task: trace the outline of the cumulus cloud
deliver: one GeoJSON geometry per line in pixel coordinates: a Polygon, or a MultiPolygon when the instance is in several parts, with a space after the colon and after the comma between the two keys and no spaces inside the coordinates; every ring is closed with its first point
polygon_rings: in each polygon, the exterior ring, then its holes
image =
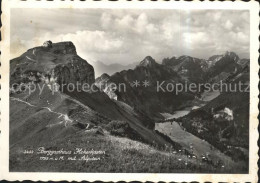
{"type": "Polygon", "coordinates": [[[106,13],[102,13],[101,20],[101,26],[104,28],[108,28],[110,25],[112,21],[112,17],[111,14],[104,12],[106,13]]]}
{"type": "Polygon", "coordinates": [[[133,23],[134,25],[134,20],[132,16],[131,15],[127,15],[122,18],[117,18],[115,21],[116,24],[120,27],[124,29],[132,29],[133,23]]]}
{"type": "Polygon", "coordinates": [[[118,49],[120,49],[123,43],[119,38],[114,37],[111,35],[103,31],[90,31],[84,30],[86,31],[78,31],[75,33],[71,33],[59,36],[62,41],[68,41],[73,40],[75,44],[79,46],[82,50],[84,50],[92,52],[100,51],[101,52],[109,52],[107,53],[114,52],[118,52],[118,49]]]}
{"type": "Polygon", "coordinates": [[[227,20],[224,25],[224,26],[227,30],[231,30],[233,26],[233,23],[229,20],[227,20]]]}
{"type": "Polygon", "coordinates": [[[210,46],[212,45],[212,41],[207,33],[203,32],[199,32],[195,33],[183,33],[184,40],[188,48],[195,49],[206,48],[204,47],[210,46]]]}
{"type": "Polygon", "coordinates": [[[217,12],[213,14],[213,17],[214,21],[218,21],[221,17],[222,13],[221,12],[217,12]]]}
{"type": "Polygon", "coordinates": [[[236,41],[240,45],[242,46],[250,44],[249,43],[249,36],[242,32],[230,32],[229,34],[232,40],[236,41]]]}
{"type": "Polygon", "coordinates": [[[186,54],[200,58],[207,58],[213,54],[220,54],[225,51],[235,51],[241,57],[249,57],[249,11],[215,10],[160,10],[106,9],[80,9],[76,10],[60,9],[55,10],[53,9],[37,10],[33,9],[23,9],[21,10],[12,10],[11,23],[11,43],[11,53],[13,57],[18,56],[22,51],[32,47],[41,45],[45,40],[52,40],[53,42],[66,41],[72,41],[75,45],[79,55],[88,60],[95,61],[99,60],[108,63],[118,63],[127,64],[142,60],[145,56],[150,55],[160,62],[163,58],[186,54]]]}

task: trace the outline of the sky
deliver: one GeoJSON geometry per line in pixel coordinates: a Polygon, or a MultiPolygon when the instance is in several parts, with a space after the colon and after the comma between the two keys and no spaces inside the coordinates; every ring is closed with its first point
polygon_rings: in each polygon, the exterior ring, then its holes
{"type": "Polygon", "coordinates": [[[144,58],[149,55],[159,62],[164,58],[169,57],[185,55],[206,59],[213,55],[222,54],[227,51],[233,51],[237,53],[240,58],[249,58],[249,38],[250,34],[249,25],[249,11],[243,10],[150,10],[138,9],[140,10],[128,9],[34,9],[11,9],[11,57],[14,58],[20,55],[30,48],[42,45],[44,41],[49,40],[53,42],[68,41],[72,41],[76,47],[78,55],[89,62],[90,64],[96,61],[100,61],[106,64],[118,63],[125,65],[140,61],[144,58]]]}

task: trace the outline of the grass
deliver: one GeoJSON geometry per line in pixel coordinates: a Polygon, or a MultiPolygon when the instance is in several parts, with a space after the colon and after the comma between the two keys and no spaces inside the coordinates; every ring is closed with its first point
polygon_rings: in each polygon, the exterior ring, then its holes
{"type": "MultiPolygon", "coordinates": [[[[100,150],[105,151],[105,154],[92,156],[97,157],[101,159],[97,161],[40,161],[39,159],[40,155],[34,154],[30,155],[22,153],[23,149],[21,148],[15,147],[10,150],[10,171],[25,172],[101,172],[131,172],[142,173],[140,172],[149,173],[174,173],[179,172],[183,173],[192,172],[228,172],[233,170],[221,169],[216,169],[209,164],[200,161],[200,160],[188,158],[185,154],[162,151],[152,147],[146,144],[125,138],[112,136],[107,133],[104,136],[100,135],[91,135],[81,132],[65,138],[56,140],[45,144],[39,144],[39,146],[25,146],[24,149],[36,149],[41,146],[42,146],[50,150],[58,150],[63,148],[65,150],[73,150],[78,147],[88,150],[100,150]]],[[[77,158],[83,156],[77,154],[77,158]]]]}
{"type": "MultiPolygon", "coordinates": [[[[39,110],[36,108],[26,106],[24,111],[17,110],[24,107],[22,103],[12,101],[12,116],[11,124],[12,128],[11,132],[15,132],[14,128],[22,130],[24,125],[32,124],[32,130],[21,133],[27,135],[11,141],[10,156],[10,171],[15,172],[133,172],[158,173],[162,172],[167,173],[176,173],[178,172],[185,173],[189,172],[198,173],[216,172],[221,173],[235,172],[240,171],[230,167],[217,168],[210,164],[197,159],[188,158],[188,155],[183,152],[180,153],[173,149],[167,148],[170,143],[168,140],[154,132],[158,137],[162,138],[161,142],[164,142],[165,148],[157,145],[151,144],[150,145],[140,142],[123,137],[112,136],[106,132],[105,135],[99,135],[94,132],[90,133],[84,129],[78,128],[72,125],[65,128],[61,125],[59,125],[39,131],[40,126],[35,123],[44,125],[41,121],[47,123],[52,120],[56,121],[57,116],[52,117],[47,115],[48,110],[39,110]],[[75,148],[81,148],[89,150],[101,150],[107,152],[103,155],[95,156],[101,159],[97,161],[48,161],[38,160],[42,156],[35,154],[23,154],[23,150],[33,149],[35,150],[40,147],[44,147],[50,150],[57,150],[61,149],[68,150],[75,150],[75,148]],[[19,122],[18,118],[21,111],[28,118],[19,122]],[[41,115],[40,121],[37,121],[37,118],[32,118],[36,113],[41,115]],[[46,120],[49,116],[51,120],[46,120]]],[[[71,107],[70,115],[75,120],[82,121],[97,116],[93,114],[90,109],[86,111],[88,115],[83,119],[79,116],[75,119],[73,113],[83,113],[84,111],[77,108],[71,107]]],[[[69,156],[64,156],[66,160],[69,156]]]]}

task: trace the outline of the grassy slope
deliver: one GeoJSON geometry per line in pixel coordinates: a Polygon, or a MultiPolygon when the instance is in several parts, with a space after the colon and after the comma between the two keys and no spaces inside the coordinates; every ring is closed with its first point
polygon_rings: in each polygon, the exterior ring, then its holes
{"type": "Polygon", "coordinates": [[[30,95],[25,94],[27,93],[13,94],[11,95],[10,106],[10,145],[12,146],[15,144],[23,142],[25,144],[35,144],[43,142],[48,142],[53,139],[61,137],[68,134],[75,133],[78,129],[75,128],[74,125],[79,123],[84,124],[99,125],[97,124],[106,124],[110,121],[102,115],[91,109],[86,106],[82,106],[69,99],[66,95],[60,93],[56,93],[53,95],[49,89],[45,88],[40,96],[38,90],[30,95]],[[71,122],[68,123],[61,114],[67,115],[71,122]],[[22,100],[21,101],[13,100],[14,99],[22,100]],[[48,109],[52,110],[54,112],[50,112],[48,109]],[[67,127],[65,129],[65,122],[67,127]],[[24,103],[28,101],[28,104],[24,103]]]}
{"type": "MultiPolygon", "coordinates": [[[[157,146],[153,147],[142,143],[124,138],[120,138],[109,135],[101,136],[94,133],[89,133],[73,125],[64,126],[64,123],[57,123],[62,120],[57,114],[53,113],[41,107],[48,105],[53,111],[70,114],[69,117],[73,120],[73,124],[77,123],[76,121],[84,123],[91,123],[91,119],[94,121],[99,121],[94,118],[98,116],[102,124],[108,123],[100,114],[87,107],[82,109],[80,105],[65,95],[50,96],[45,90],[39,99],[37,94],[29,96],[22,94],[13,96],[37,106],[31,106],[23,102],[11,100],[10,117],[10,171],[51,171],[84,172],[177,172],[216,171],[212,166],[192,159],[188,159],[186,155],[180,154],[173,154],[163,151],[157,150],[157,146]],[[74,149],[77,147],[98,150],[105,150],[107,153],[100,162],[92,161],[87,162],[81,161],[51,162],[53,161],[39,161],[39,155],[26,155],[21,152],[27,149],[35,149],[41,146],[50,149],[74,149]],[[55,126],[45,128],[50,124],[55,126]],[[47,96],[51,97],[47,103],[47,96]]],[[[119,110],[119,112],[115,112],[113,118],[119,117],[128,121],[131,127],[143,136],[150,143],[155,142],[162,145],[170,143],[154,132],[142,126],[131,107],[120,102],[117,102],[112,110],[119,110]]],[[[92,104],[97,107],[97,111],[102,106],[92,104]]]]}
{"type": "MultiPolygon", "coordinates": [[[[103,98],[99,95],[85,95],[80,99],[83,99],[84,105],[72,98],[61,93],[51,94],[47,87],[40,96],[37,92],[30,95],[24,93],[16,94],[12,94],[13,99],[18,99],[25,102],[10,99],[10,154],[10,168],[14,171],[18,171],[19,167],[25,171],[33,171],[37,169],[36,165],[42,161],[33,160],[30,164],[31,159],[27,159],[28,156],[24,156],[21,152],[28,147],[37,147],[41,145],[48,147],[65,148],[69,147],[67,143],[72,139],[78,140],[79,142],[75,142],[75,146],[81,147],[85,146],[78,135],[83,130],[74,125],[79,122],[84,124],[89,123],[95,125],[102,126],[108,123],[112,119],[126,120],[136,132],[142,136],[142,140],[159,148],[165,147],[165,143],[169,147],[171,143],[166,140],[152,130],[146,128],[138,118],[138,117],[130,106],[119,103],[121,102],[115,103],[108,98],[109,102],[104,102],[103,98]],[[73,122],[65,127],[64,121],[59,114],[53,113],[45,108],[47,106],[53,111],[58,113],[67,114],[73,122]],[[30,165],[33,169],[25,168],[30,165]],[[104,116],[104,115],[110,116],[110,119],[104,116]],[[50,127],[46,127],[49,125],[53,125],[50,127]],[[34,106],[27,105],[29,104],[34,106]]],[[[119,146],[117,151],[112,151],[113,148],[107,139],[91,137],[94,149],[99,149],[99,144],[103,142],[102,149],[105,145],[111,153],[112,159],[107,160],[108,164],[113,162],[115,157],[120,149],[119,146]]],[[[140,159],[143,154],[134,149],[126,152],[122,151],[124,157],[125,152],[130,160],[132,150],[140,159]]],[[[154,155],[148,155],[147,160],[147,167],[150,160],[151,162],[154,155]]],[[[150,167],[151,171],[157,171],[157,165],[153,167],[150,167]]],[[[63,171],[63,167],[58,167],[55,171],[63,171]]],[[[153,147],[142,144],[144,146],[148,149],[153,147]]],[[[159,163],[163,157],[160,157],[156,163],[159,163]]],[[[56,168],[53,164],[49,169],[56,168]]],[[[134,162],[131,163],[128,166],[134,166],[134,162]]],[[[99,169],[93,167],[95,171],[99,171],[99,169]]],[[[116,171],[123,171],[122,167],[116,171]]],[[[77,170],[77,164],[73,169],[77,170]]],[[[141,170],[141,164],[140,167],[137,171],[141,170]]],[[[123,170],[128,172],[128,169],[123,170]]],[[[122,162],[118,162],[117,163],[122,164],[122,162]]],[[[86,171],[91,171],[87,169],[86,171]]]]}
{"type": "MultiPolygon", "coordinates": [[[[185,154],[173,154],[169,152],[160,151],[142,143],[124,138],[115,137],[107,134],[105,136],[89,134],[85,132],[81,132],[62,139],[54,140],[45,144],[40,144],[37,146],[29,146],[26,148],[38,148],[39,146],[43,146],[47,149],[52,150],[58,150],[62,148],[68,150],[73,150],[78,147],[84,148],[87,150],[101,150],[106,152],[105,155],[94,155],[94,157],[99,157],[102,159],[98,161],[39,161],[40,155],[24,155],[19,148],[15,148],[11,149],[10,154],[11,159],[10,164],[10,171],[29,171],[34,172],[38,171],[47,172],[55,172],[59,171],[64,172],[139,172],[183,172],[213,172],[217,171],[222,172],[227,172],[233,170],[220,169],[216,170],[209,165],[194,159],[189,159],[185,154]]],[[[77,155],[77,159],[81,157],[81,155],[77,155]]],[[[90,154],[89,157],[93,157],[90,154]]]]}
{"type": "MultiPolygon", "coordinates": [[[[11,108],[13,113],[11,121],[18,123],[12,124],[13,128],[17,127],[18,130],[26,129],[22,132],[23,136],[16,139],[22,139],[11,145],[10,152],[10,171],[27,171],[32,172],[36,171],[49,172],[183,172],[223,172],[242,171],[244,170],[222,168],[215,168],[211,164],[207,164],[198,159],[189,159],[185,153],[181,153],[174,154],[170,152],[177,151],[170,148],[166,148],[162,150],[143,143],[124,138],[115,137],[105,133],[105,136],[99,135],[90,131],[86,131],[72,126],[64,127],[64,124],[58,125],[51,128],[44,128],[49,118],[55,121],[57,116],[51,116],[46,109],[46,111],[35,109],[34,107],[23,106],[23,103],[15,101],[11,101],[11,105],[16,107],[11,108]],[[73,150],[76,148],[86,148],[86,150],[99,150],[106,151],[106,155],[101,155],[101,160],[99,161],[42,161],[39,160],[40,155],[26,155],[22,153],[25,149],[36,149],[40,147],[44,147],[49,150],[57,150],[61,149],[68,150],[73,150]],[[25,123],[17,120],[20,112],[27,116],[25,123]],[[19,112],[19,108],[26,109],[19,112]],[[37,115],[37,118],[32,117],[37,115]],[[42,130],[38,130],[42,127],[42,130]]],[[[14,133],[13,129],[10,133],[14,133]]],[[[20,130],[17,134],[21,134],[20,130]]],[[[77,156],[78,158],[82,156],[77,156]]]]}
{"type": "Polygon", "coordinates": [[[148,129],[143,122],[137,115],[133,113],[132,109],[127,105],[123,105],[119,102],[115,102],[109,99],[107,95],[103,93],[96,93],[90,94],[83,92],[76,92],[74,93],[67,93],[69,96],[85,105],[89,106],[92,110],[99,112],[99,113],[104,115],[111,119],[116,120],[122,120],[128,122],[131,127],[132,128],[139,134],[140,134],[145,141],[147,143],[152,144],[156,144],[160,146],[164,146],[165,144],[170,145],[167,141],[154,132],[152,129],[148,129]]]}

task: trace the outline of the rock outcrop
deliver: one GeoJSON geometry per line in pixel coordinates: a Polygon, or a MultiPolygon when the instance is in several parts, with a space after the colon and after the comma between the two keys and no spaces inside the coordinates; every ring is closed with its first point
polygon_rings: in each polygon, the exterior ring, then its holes
{"type": "Polygon", "coordinates": [[[117,96],[115,92],[117,90],[117,86],[113,83],[108,80],[110,80],[110,76],[107,74],[105,73],[103,74],[99,77],[96,79],[95,84],[100,90],[104,92],[108,95],[110,99],[117,100],[117,96]]]}

